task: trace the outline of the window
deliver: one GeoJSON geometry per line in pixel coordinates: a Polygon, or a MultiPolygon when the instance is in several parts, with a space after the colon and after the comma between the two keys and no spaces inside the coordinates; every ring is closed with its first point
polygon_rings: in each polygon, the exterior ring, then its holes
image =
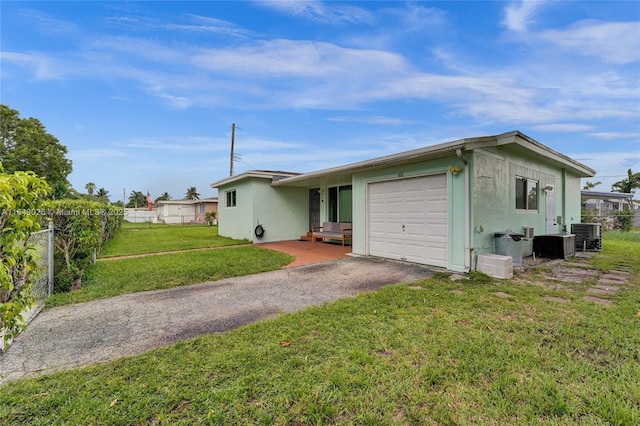
{"type": "Polygon", "coordinates": [[[538,181],[520,177],[516,177],[516,210],[529,210],[538,211],[538,181]]]}
{"type": "Polygon", "coordinates": [[[236,190],[229,190],[231,191],[226,191],[226,207],[235,207],[236,205],[236,190]]]}
{"type": "Polygon", "coordinates": [[[333,187],[328,188],[329,199],[328,212],[328,218],[330,222],[345,222],[349,223],[352,222],[352,185],[345,185],[347,186],[333,187]]]}
{"type": "Polygon", "coordinates": [[[202,203],[200,205],[200,213],[205,213],[205,205],[206,204],[202,203]]]}

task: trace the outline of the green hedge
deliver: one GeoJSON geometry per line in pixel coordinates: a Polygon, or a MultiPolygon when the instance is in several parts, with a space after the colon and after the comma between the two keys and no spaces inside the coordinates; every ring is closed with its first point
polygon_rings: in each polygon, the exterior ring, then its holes
{"type": "Polygon", "coordinates": [[[38,217],[43,200],[50,192],[50,187],[44,179],[39,178],[32,172],[24,172],[20,171],[9,174],[4,172],[0,162],[0,337],[0,349],[4,349],[5,345],[24,328],[23,314],[34,302],[30,290],[37,265],[36,261],[37,253],[33,246],[28,244],[30,234],[40,229],[40,221],[38,217]]]}
{"type": "Polygon", "coordinates": [[[61,200],[51,200],[46,203],[48,218],[53,221],[55,229],[54,282],[54,292],[65,292],[79,286],[86,269],[93,259],[95,254],[99,253],[104,243],[113,237],[120,227],[123,221],[123,209],[112,205],[83,199],[70,200],[65,199],[61,200]]]}

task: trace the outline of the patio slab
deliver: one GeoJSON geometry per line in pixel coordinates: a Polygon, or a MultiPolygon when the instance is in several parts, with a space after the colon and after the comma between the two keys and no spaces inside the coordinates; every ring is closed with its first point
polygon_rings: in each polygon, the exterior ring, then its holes
{"type": "Polygon", "coordinates": [[[284,267],[289,268],[333,260],[341,259],[350,256],[352,251],[351,246],[343,246],[339,244],[316,242],[296,240],[282,241],[256,244],[257,247],[274,250],[286,253],[295,257],[293,262],[284,267]]]}

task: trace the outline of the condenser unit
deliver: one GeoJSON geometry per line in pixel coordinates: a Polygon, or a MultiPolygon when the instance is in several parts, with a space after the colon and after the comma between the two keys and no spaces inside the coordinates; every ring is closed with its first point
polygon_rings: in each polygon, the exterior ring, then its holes
{"type": "Polygon", "coordinates": [[[601,224],[597,223],[575,223],[571,225],[571,232],[576,235],[575,240],[575,248],[582,251],[589,250],[601,250],[601,224]]]}
{"type": "Polygon", "coordinates": [[[530,240],[534,238],[534,227],[530,226],[523,226],[524,239],[526,240],[530,240]]]}
{"type": "Polygon", "coordinates": [[[535,236],[533,242],[533,250],[536,255],[543,258],[559,259],[571,257],[575,255],[575,234],[549,234],[535,236]]]}

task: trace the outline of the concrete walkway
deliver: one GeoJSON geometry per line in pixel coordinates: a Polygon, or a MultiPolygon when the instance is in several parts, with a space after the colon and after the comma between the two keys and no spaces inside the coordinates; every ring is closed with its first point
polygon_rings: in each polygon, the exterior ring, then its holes
{"type": "Polygon", "coordinates": [[[368,258],[355,257],[291,268],[248,276],[165,290],[132,294],[80,304],[59,307],[43,311],[0,357],[0,384],[26,377],[32,377],[70,368],[109,361],[125,356],[140,354],[155,348],[170,345],[184,339],[208,333],[224,332],[245,324],[357,294],[361,292],[376,290],[387,284],[418,281],[432,274],[427,268],[412,264],[368,258]]]}

